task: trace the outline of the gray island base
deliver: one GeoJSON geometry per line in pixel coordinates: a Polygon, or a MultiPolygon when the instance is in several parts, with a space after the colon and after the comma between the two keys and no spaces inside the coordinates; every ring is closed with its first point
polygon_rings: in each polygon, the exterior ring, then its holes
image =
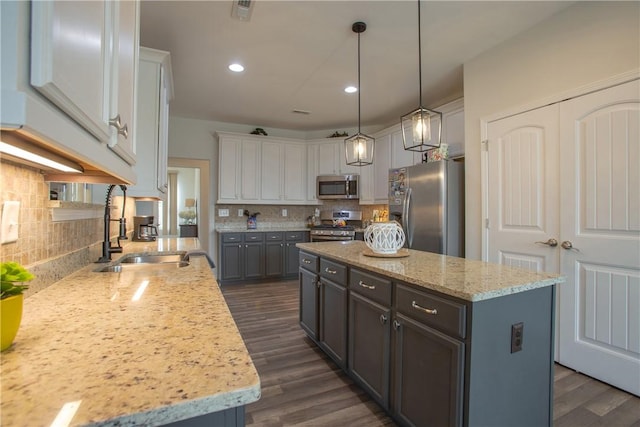
{"type": "Polygon", "coordinates": [[[299,244],[300,324],[305,333],[361,386],[402,426],[551,426],[553,413],[553,357],[555,284],[565,281],[562,277],[476,261],[411,250],[406,258],[377,258],[363,255],[366,246],[362,241],[307,243],[299,244]]]}

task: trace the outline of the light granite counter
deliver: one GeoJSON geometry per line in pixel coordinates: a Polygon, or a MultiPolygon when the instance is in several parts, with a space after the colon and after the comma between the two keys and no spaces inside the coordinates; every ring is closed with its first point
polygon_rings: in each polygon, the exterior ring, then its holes
{"type": "Polygon", "coordinates": [[[224,225],[220,225],[215,228],[216,232],[220,233],[243,232],[269,232],[292,231],[310,231],[310,228],[304,224],[280,222],[264,223],[259,222],[256,229],[247,229],[246,225],[245,223],[237,224],[238,223],[224,225]]]}
{"type": "MultiPolygon", "coordinates": [[[[49,426],[59,415],[78,407],[68,425],[159,425],[236,407],[258,400],[260,396],[260,379],[205,257],[192,255],[189,266],[178,268],[154,267],[147,269],[137,268],[119,273],[101,273],[93,271],[105,264],[91,264],[25,300],[22,324],[13,346],[2,354],[1,373],[1,423],[8,426],[49,426]]],[[[155,242],[129,242],[123,253],[189,250],[197,249],[199,244],[196,238],[162,238],[155,242]]],[[[114,254],[116,260],[123,254],[114,254]]]]}
{"type": "Polygon", "coordinates": [[[362,253],[367,247],[363,241],[349,241],[347,242],[328,242],[300,243],[296,245],[302,250],[339,261],[428,289],[469,301],[479,301],[544,287],[564,282],[564,278],[555,274],[539,273],[528,270],[501,265],[413,250],[409,250],[409,256],[400,258],[378,257],[367,256],[362,253]]]}

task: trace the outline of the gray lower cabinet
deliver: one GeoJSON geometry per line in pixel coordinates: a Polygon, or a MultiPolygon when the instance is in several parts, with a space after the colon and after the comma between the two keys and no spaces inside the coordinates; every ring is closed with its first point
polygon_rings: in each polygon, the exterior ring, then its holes
{"type": "Polygon", "coordinates": [[[298,270],[298,250],[296,243],[309,241],[308,232],[300,231],[279,231],[275,232],[237,232],[220,234],[220,255],[218,279],[221,283],[228,283],[269,279],[278,279],[296,277],[298,270]]]}
{"type": "Polygon", "coordinates": [[[300,270],[300,325],[307,334],[402,426],[466,426],[487,425],[551,426],[553,413],[553,320],[555,292],[552,286],[475,302],[465,301],[388,278],[302,251],[299,256],[300,270]],[[511,327],[521,321],[525,326],[524,350],[511,352],[511,327]]]}
{"type": "Polygon", "coordinates": [[[319,279],[316,273],[300,267],[300,290],[299,288],[300,296],[299,318],[301,327],[312,339],[317,340],[318,336],[318,297],[319,279]]]}
{"type": "Polygon", "coordinates": [[[265,255],[265,277],[269,278],[280,277],[283,275],[284,269],[284,245],[283,232],[266,232],[265,255]]]}
{"type": "Polygon", "coordinates": [[[259,279],[264,277],[264,237],[263,233],[223,233],[220,245],[220,273],[219,280],[223,282],[225,281],[248,280],[259,279]]]}
{"type": "Polygon", "coordinates": [[[342,368],[346,368],[347,364],[347,308],[348,302],[346,284],[346,266],[323,259],[320,262],[319,299],[318,303],[319,321],[318,342],[321,348],[342,368]]]}
{"type": "Polygon", "coordinates": [[[383,279],[351,267],[349,274],[349,281],[348,370],[352,377],[382,406],[388,410],[390,406],[389,400],[391,367],[390,363],[391,349],[391,307],[392,285],[390,280],[383,279]]]}
{"type": "Polygon", "coordinates": [[[463,388],[464,344],[459,341],[400,314],[396,314],[393,324],[394,332],[394,393],[393,412],[395,416],[403,425],[414,426],[460,426],[462,422],[463,404],[462,404],[463,388]]]}

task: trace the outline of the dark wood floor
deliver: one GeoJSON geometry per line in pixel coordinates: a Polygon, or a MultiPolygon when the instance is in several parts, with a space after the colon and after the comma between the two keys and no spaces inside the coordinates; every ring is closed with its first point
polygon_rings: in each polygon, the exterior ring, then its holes
{"type": "MultiPolygon", "coordinates": [[[[260,400],[247,406],[246,425],[265,426],[301,425],[312,426],[394,426],[393,421],[321,351],[307,338],[298,325],[298,289],[297,281],[223,286],[224,295],[261,378],[262,396],[260,400]]],[[[608,426],[613,427],[640,427],[640,398],[634,396],[556,364],[554,391],[554,426],[561,427],[608,426]]]]}

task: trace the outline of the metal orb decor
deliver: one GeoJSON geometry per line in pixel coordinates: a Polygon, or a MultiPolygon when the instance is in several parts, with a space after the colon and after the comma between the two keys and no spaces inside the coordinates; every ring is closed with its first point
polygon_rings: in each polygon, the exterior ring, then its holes
{"type": "Polygon", "coordinates": [[[389,222],[380,222],[374,223],[367,227],[364,234],[364,240],[366,245],[374,252],[380,254],[394,254],[405,245],[405,235],[404,231],[399,223],[395,221],[391,221],[389,222]]]}

